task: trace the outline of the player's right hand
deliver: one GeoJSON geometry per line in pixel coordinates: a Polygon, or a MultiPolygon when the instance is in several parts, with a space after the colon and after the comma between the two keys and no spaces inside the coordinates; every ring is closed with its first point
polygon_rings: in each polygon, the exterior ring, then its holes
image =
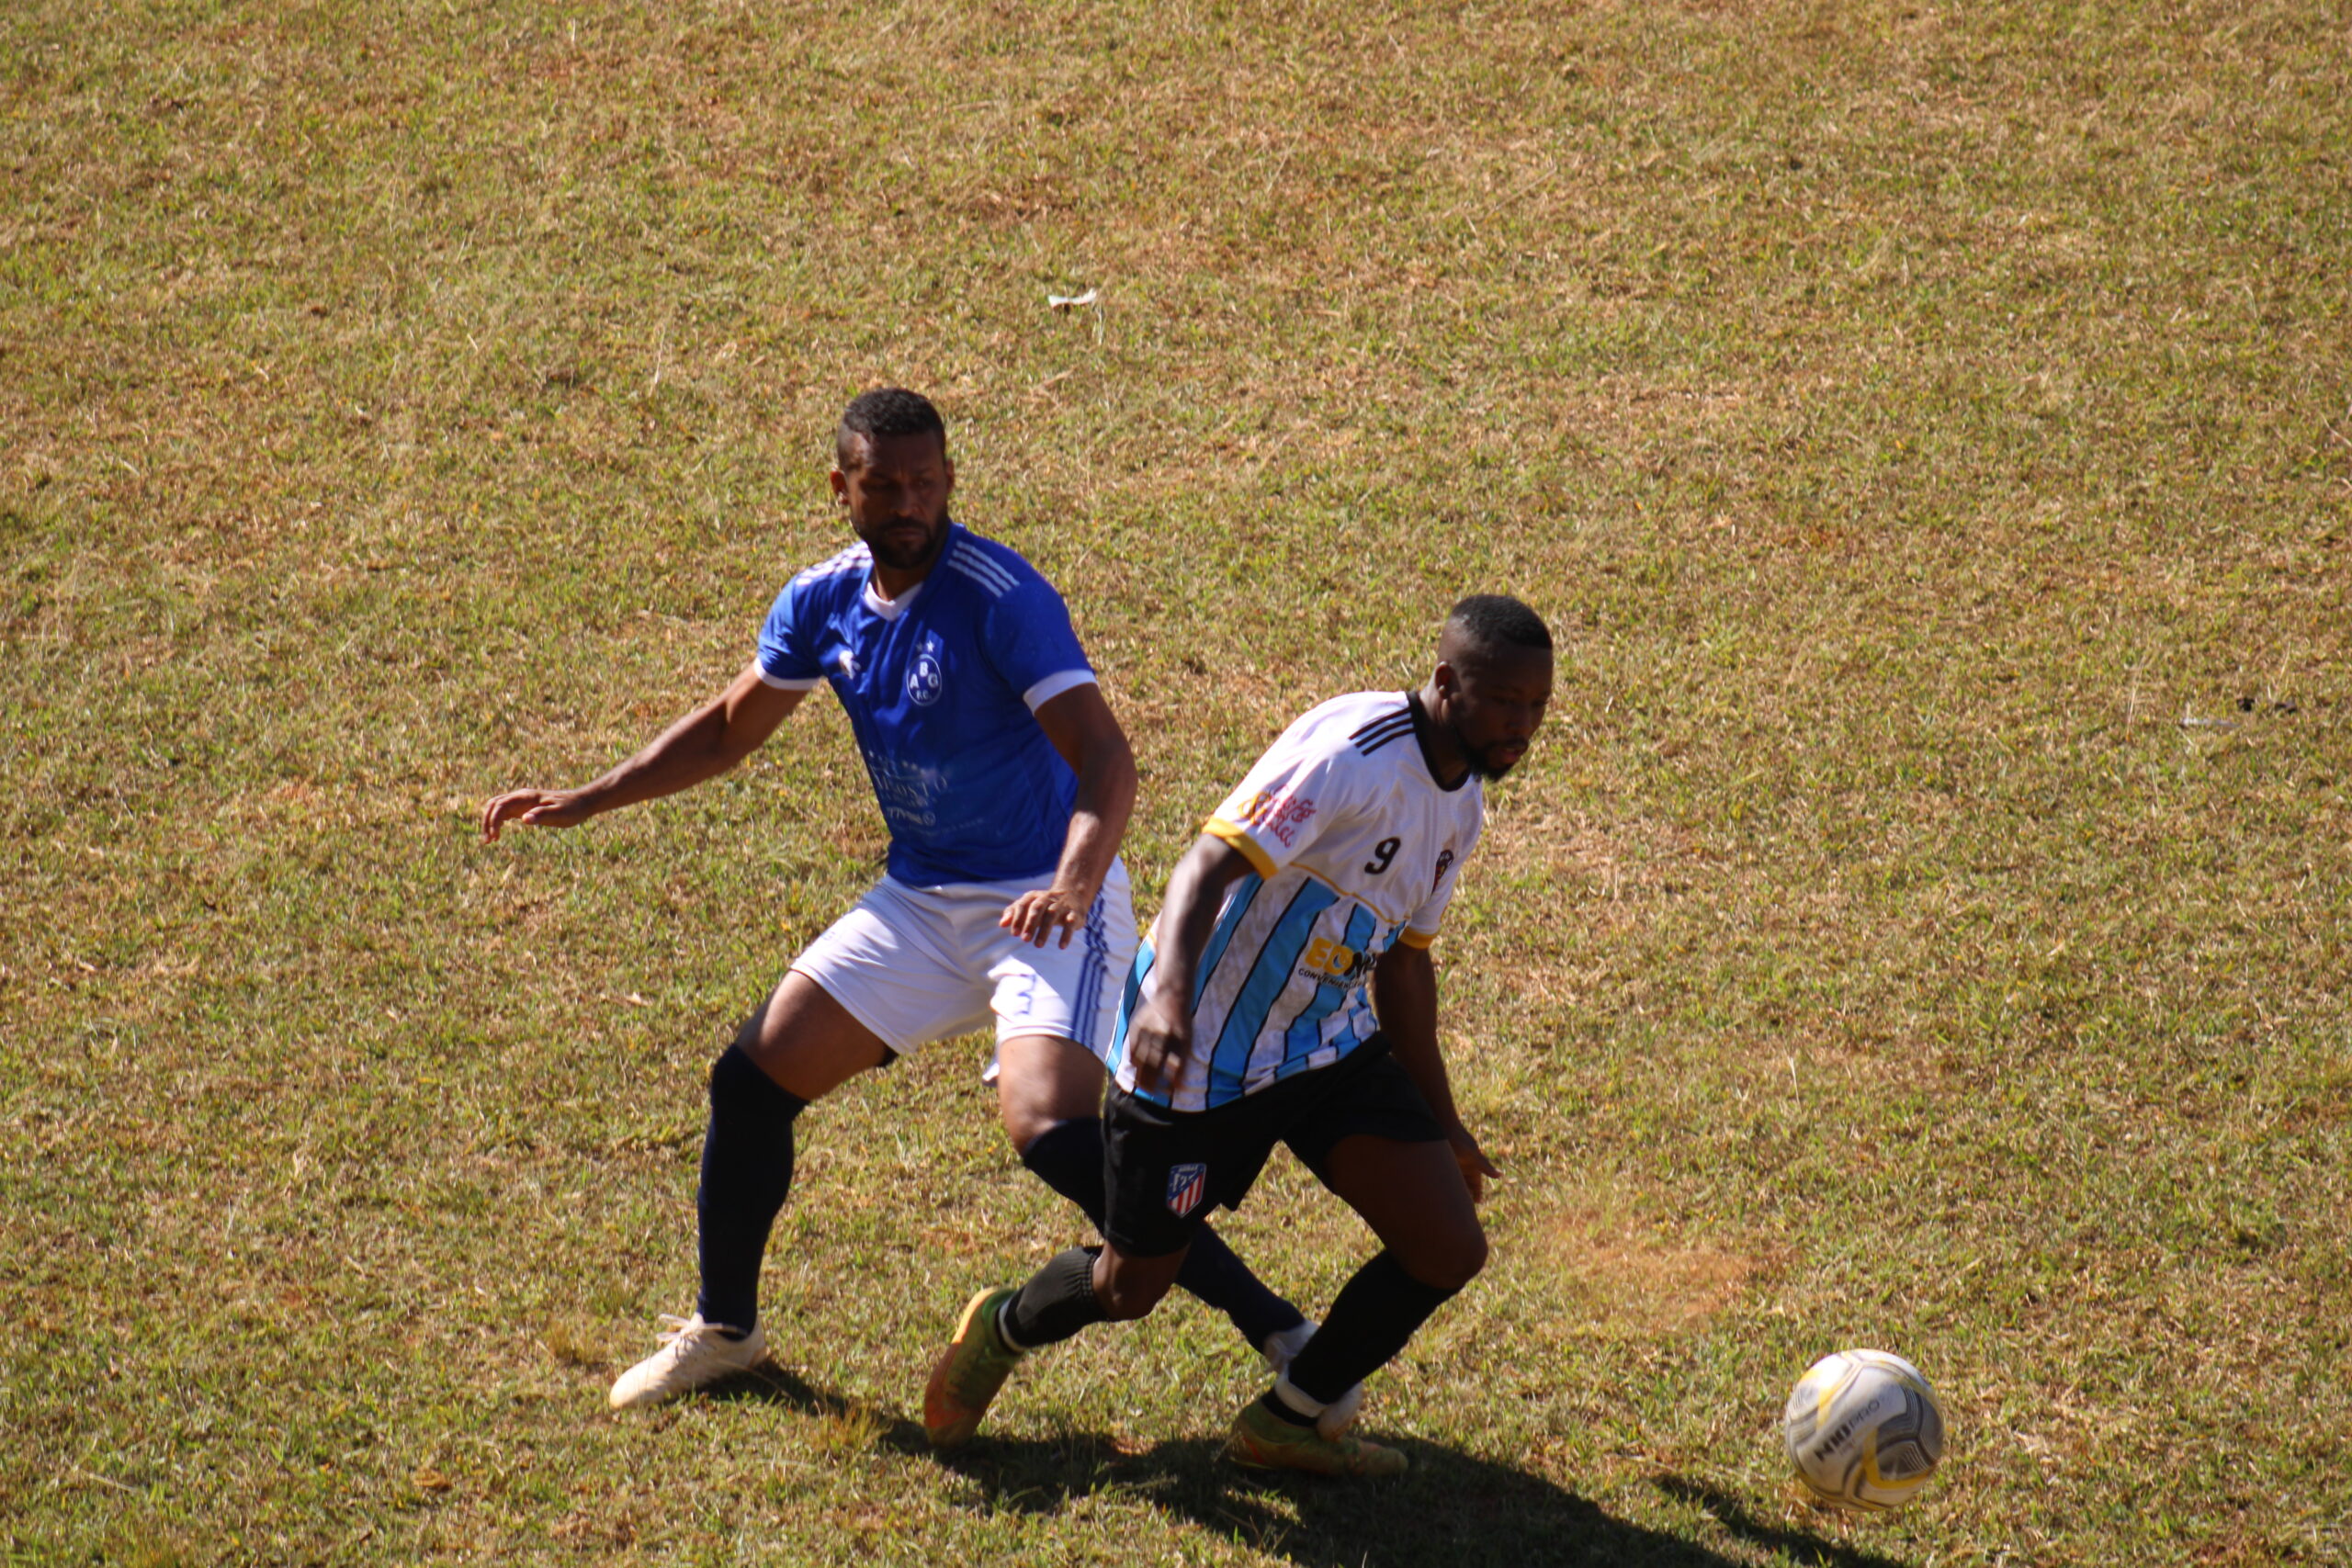
{"type": "Polygon", "coordinates": [[[1483,1202],[1487,1179],[1501,1177],[1502,1172],[1485,1153],[1476,1138],[1457,1118],[1447,1131],[1448,1141],[1474,1204],[1483,1202]]]}
{"type": "Polygon", "coordinates": [[[1192,1020],[1185,1009],[1166,1010],[1156,994],[1144,1002],[1130,1018],[1125,1044],[1128,1060],[1133,1064],[1137,1089],[1163,1095],[1172,1095],[1192,1046],[1192,1020]]]}
{"type": "Polygon", "coordinates": [[[563,828],[578,824],[593,815],[578,806],[576,792],[526,789],[507,792],[489,801],[482,814],[482,835],[485,842],[497,840],[503,824],[513,820],[528,827],[563,828]]]}

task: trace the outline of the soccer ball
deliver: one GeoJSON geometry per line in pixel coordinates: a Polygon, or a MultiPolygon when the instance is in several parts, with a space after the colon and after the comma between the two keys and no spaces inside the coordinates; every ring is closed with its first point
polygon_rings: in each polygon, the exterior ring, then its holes
{"type": "Polygon", "coordinates": [[[1835,1506],[1872,1511],[1892,1509],[1909,1500],[1935,1471],[1943,1449],[1943,1421],[1929,1384],[1917,1367],[1899,1356],[1873,1349],[1848,1349],[1826,1355],[1808,1369],[1793,1388],[1784,1411],[1783,1432],[1787,1451],[1801,1482],[1817,1500],[1835,1506]]]}

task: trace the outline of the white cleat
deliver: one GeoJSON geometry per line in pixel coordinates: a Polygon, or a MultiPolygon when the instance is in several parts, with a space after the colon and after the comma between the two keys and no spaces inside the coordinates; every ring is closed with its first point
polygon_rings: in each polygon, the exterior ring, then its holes
{"type": "MultiPolygon", "coordinates": [[[[1290,1328],[1269,1335],[1262,1343],[1261,1355],[1277,1378],[1285,1377],[1293,1360],[1316,1333],[1317,1325],[1310,1319],[1290,1328]]],[[[1337,1441],[1354,1425],[1362,1411],[1363,1388],[1360,1382],[1326,1407],[1317,1420],[1317,1433],[1327,1440],[1337,1441]]]]}
{"type": "Polygon", "coordinates": [[[608,1404],[615,1409],[661,1402],[750,1370],[766,1359],[764,1334],[756,1326],[740,1338],[730,1337],[721,1325],[706,1323],[698,1314],[683,1320],[666,1314],[658,1319],[662,1330],[661,1348],[623,1373],[611,1388],[608,1404]]]}

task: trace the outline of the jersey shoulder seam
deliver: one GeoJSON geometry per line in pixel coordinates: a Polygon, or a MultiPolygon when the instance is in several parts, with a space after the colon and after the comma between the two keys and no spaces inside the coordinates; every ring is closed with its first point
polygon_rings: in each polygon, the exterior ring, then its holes
{"type": "Polygon", "coordinates": [[[793,579],[795,584],[813,582],[840,576],[852,570],[863,570],[870,566],[871,557],[870,548],[861,541],[820,562],[806,568],[793,579]]]}

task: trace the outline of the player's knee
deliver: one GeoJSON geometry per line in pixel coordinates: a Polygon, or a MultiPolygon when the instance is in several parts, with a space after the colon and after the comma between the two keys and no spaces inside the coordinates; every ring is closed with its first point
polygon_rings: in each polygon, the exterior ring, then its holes
{"type": "Polygon", "coordinates": [[[1489,1257],[1489,1245],[1482,1227],[1474,1224],[1464,1243],[1458,1258],[1460,1281],[1464,1286],[1484,1269],[1489,1257]]]}
{"type": "MultiPolygon", "coordinates": [[[[764,1050],[763,1038],[766,1009],[764,1003],[740,1022],[728,1049],[719,1058],[718,1066],[724,1066],[729,1057],[739,1058],[746,1065],[756,1066],[764,1050]]],[[[718,1073],[715,1065],[714,1080],[718,1073]]]]}
{"type": "Polygon", "coordinates": [[[1097,1299],[1107,1318],[1114,1321],[1129,1321],[1142,1318],[1149,1314],[1165,1293],[1165,1286],[1153,1284],[1114,1283],[1097,1291],[1097,1299]]]}
{"type": "Polygon", "coordinates": [[[1465,1227],[1453,1230],[1416,1251],[1416,1256],[1408,1261],[1408,1270],[1425,1283],[1443,1290],[1459,1290],[1467,1285],[1484,1269],[1490,1250],[1483,1228],[1474,1220],[1465,1227]]]}
{"type": "Polygon", "coordinates": [[[1065,1120],[1047,1114],[1035,1105],[1007,1101],[1001,1104],[1001,1122],[1017,1154],[1026,1160],[1039,1140],[1065,1120]]]}
{"type": "Polygon", "coordinates": [[[999,1046],[997,1081],[1001,1120],[1014,1147],[1025,1154],[1037,1139],[1059,1125],[1101,1117],[1104,1078],[1102,1066],[1092,1055],[1072,1042],[1059,1038],[1030,1036],[1008,1041],[999,1046]]]}
{"type": "Polygon", "coordinates": [[[1109,1320],[1130,1321],[1147,1316],[1168,1292],[1173,1275],[1112,1268],[1097,1279],[1095,1289],[1096,1302],[1109,1320]]]}
{"type": "Polygon", "coordinates": [[[808,1102],[776,1084],[744,1048],[741,1038],[714,1062],[708,1079],[709,1100],[715,1111],[741,1104],[788,1119],[797,1115],[808,1102]]]}

